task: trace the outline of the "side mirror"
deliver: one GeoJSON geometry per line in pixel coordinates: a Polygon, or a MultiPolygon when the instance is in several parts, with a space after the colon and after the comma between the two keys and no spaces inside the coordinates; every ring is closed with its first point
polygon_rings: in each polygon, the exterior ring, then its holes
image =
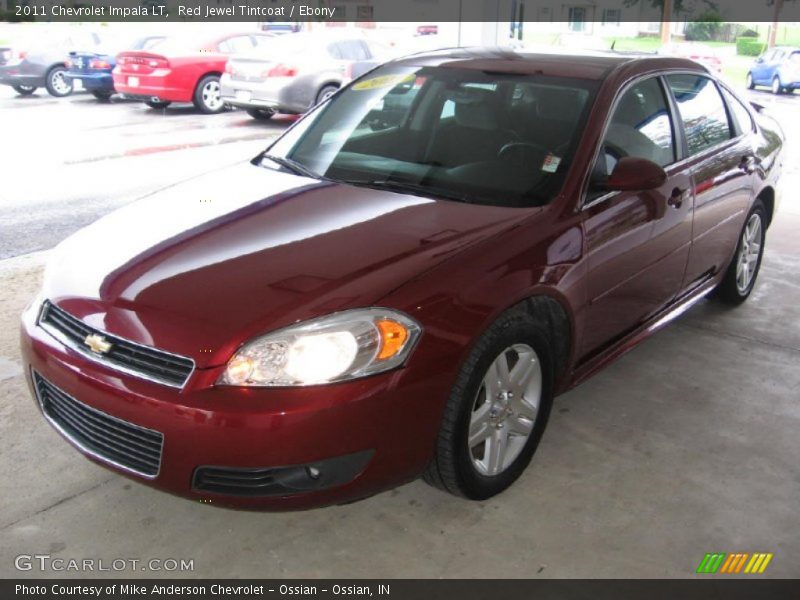
{"type": "Polygon", "coordinates": [[[759,64],[764,62],[764,58],[762,57],[758,57],[755,62],[759,64]]]}
{"type": "Polygon", "coordinates": [[[657,189],[665,183],[667,176],[663,168],[651,161],[643,158],[633,157],[623,157],[617,163],[607,180],[602,187],[609,191],[639,191],[657,189]]]}

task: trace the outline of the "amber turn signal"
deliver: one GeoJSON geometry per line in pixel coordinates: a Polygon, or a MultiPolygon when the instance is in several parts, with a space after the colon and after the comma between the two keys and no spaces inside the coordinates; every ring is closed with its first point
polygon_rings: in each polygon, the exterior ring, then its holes
{"type": "Polygon", "coordinates": [[[408,338],[408,331],[405,326],[395,321],[387,319],[381,319],[376,321],[376,325],[380,334],[380,347],[376,358],[379,360],[384,360],[392,357],[399,353],[403,348],[408,338]]]}

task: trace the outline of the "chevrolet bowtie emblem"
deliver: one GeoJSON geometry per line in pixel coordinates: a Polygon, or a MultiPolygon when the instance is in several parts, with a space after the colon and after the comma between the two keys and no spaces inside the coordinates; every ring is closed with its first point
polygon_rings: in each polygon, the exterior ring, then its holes
{"type": "Polygon", "coordinates": [[[100,354],[106,354],[111,348],[113,345],[102,336],[95,334],[90,334],[84,339],[84,343],[94,352],[100,354]]]}

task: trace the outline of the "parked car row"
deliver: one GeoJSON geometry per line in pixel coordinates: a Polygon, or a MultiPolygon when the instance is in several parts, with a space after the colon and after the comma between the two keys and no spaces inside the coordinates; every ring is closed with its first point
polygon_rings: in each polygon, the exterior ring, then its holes
{"type": "Polygon", "coordinates": [[[270,30],[209,36],[179,37],[149,36],[125,42],[104,40],[98,33],[80,42],[71,39],[52,44],[39,54],[15,52],[13,48],[0,48],[0,83],[12,86],[18,93],[28,95],[43,86],[54,96],[67,96],[78,81],[99,100],[107,100],[116,92],[128,98],[140,100],[155,109],[162,109],[173,103],[193,103],[200,112],[208,114],[220,113],[228,106],[241,107],[256,119],[268,119],[277,112],[300,114],[336,92],[342,85],[381,63],[389,55],[387,51],[356,33],[337,32],[276,34],[270,30]]]}

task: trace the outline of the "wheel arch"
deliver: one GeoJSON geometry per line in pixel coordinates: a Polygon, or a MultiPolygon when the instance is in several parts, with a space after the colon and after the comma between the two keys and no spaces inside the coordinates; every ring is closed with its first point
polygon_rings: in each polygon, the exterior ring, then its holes
{"type": "Polygon", "coordinates": [[[216,76],[221,78],[223,73],[217,70],[211,70],[213,71],[203,72],[197,79],[194,86],[193,95],[196,94],[200,84],[206,77],[211,76],[216,76]]]}
{"type": "Polygon", "coordinates": [[[767,212],[767,228],[771,225],[773,219],[775,207],[775,191],[772,186],[768,185],[761,190],[755,199],[761,200],[764,205],[767,212]]]}
{"type": "Polygon", "coordinates": [[[342,88],[343,82],[338,80],[330,79],[326,79],[317,85],[315,94],[314,95],[314,101],[316,104],[316,101],[323,89],[330,86],[338,88],[337,90],[342,88]]]}
{"type": "Polygon", "coordinates": [[[555,373],[558,380],[562,379],[569,365],[573,342],[574,326],[569,311],[553,295],[538,293],[527,298],[521,302],[526,312],[533,317],[539,319],[546,326],[551,342],[555,360],[555,373]]]}

